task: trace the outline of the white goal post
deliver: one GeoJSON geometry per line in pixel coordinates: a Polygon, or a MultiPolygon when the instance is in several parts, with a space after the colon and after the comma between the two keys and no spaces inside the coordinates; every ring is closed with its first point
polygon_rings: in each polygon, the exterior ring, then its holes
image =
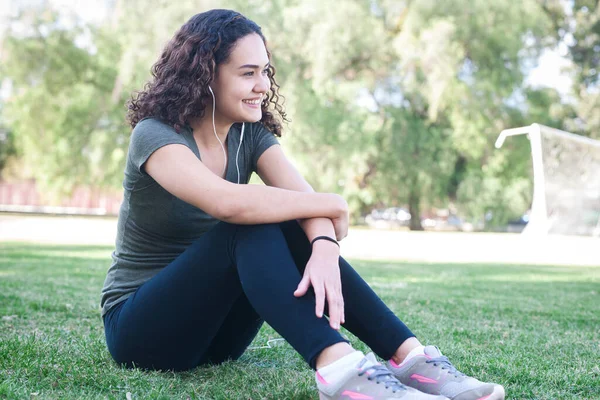
{"type": "Polygon", "coordinates": [[[500,148],[508,136],[527,134],[530,142],[533,166],[533,197],[529,222],[523,233],[538,236],[549,234],[600,236],[600,141],[534,123],[529,126],[504,130],[500,134],[495,144],[496,148],[500,148]]]}

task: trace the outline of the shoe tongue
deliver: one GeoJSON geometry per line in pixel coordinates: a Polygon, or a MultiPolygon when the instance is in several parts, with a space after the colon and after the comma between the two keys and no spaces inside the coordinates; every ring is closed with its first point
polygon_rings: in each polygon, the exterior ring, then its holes
{"type": "Polygon", "coordinates": [[[371,353],[373,352],[369,353],[357,364],[357,368],[362,369],[367,368],[371,366],[379,364],[373,353],[371,353]]]}
{"type": "Polygon", "coordinates": [[[378,364],[378,362],[373,352],[369,352],[365,357],[366,358],[374,364],[378,364]]]}
{"type": "Polygon", "coordinates": [[[436,357],[440,357],[443,355],[442,354],[439,349],[435,346],[425,346],[424,350],[424,354],[425,354],[428,356],[436,358],[436,357]]]}

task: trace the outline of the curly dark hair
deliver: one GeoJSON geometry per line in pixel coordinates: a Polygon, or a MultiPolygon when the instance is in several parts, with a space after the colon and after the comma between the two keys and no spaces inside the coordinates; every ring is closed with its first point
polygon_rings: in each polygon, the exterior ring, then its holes
{"type": "MultiPolygon", "coordinates": [[[[135,93],[127,104],[128,110],[127,119],[132,128],[142,119],[148,117],[156,117],[171,125],[179,132],[192,118],[204,116],[205,109],[211,98],[208,87],[215,77],[217,67],[227,61],[237,40],[249,34],[256,33],[261,37],[266,46],[266,40],[259,26],[241,14],[231,10],[216,9],[195,15],[181,27],[165,48],[160,58],[151,69],[153,79],[146,83],[143,90],[135,93]]],[[[279,94],[279,86],[275,79],[276,69],[270,64],[267,71],[270,82],[270,88],[261,104],[262,114],[261,123],[276,136],[281,136],[281,122],[287,120],[285,111],[279,101],[284,98],[279,94]],[[272,109],[279,115],[279,121],[268,108],[272,102],[272,109]]],[[[268,57],[271,61],[271,53],[267,50],[268,57]]]]}

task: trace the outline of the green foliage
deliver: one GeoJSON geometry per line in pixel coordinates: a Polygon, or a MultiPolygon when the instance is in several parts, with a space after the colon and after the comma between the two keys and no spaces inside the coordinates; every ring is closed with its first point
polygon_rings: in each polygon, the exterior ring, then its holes
{"type": "Polygon", "coordinates": [[[2,172],[9,158],[16,156],[16,149],[14,143],[14,136],[11,131],[4,128],[0,127],[0,177],[2,172]]]}
{"type": "Polygon", "coordinates": [[[540,1],[546,13],[551,20],[554,28],[550,38],[554,40],[554,46],[559,44],[567,49],[567,57],[573,62],[569,72],[574,81],[572,92],[575,115],[570,116],[565,122],[566,128],[573,132],[600,139],[600,93],[599,89],[600,81],[600,5],[596,0],[574,0],[566,6],[558,0],[540,1]]]}
{"type": "MultiPolygon", "coordinates": [[[[17,150],[15,144],[15,140],[13,132],[8,128],[4,124],[0,118],[0,178],[2,177],[2,173],[8,162],[10,158],[14,158],[17,154],[17,150]]],[[[2,109],[0,103],[0,116],[2,109]]]]}
{"type": "Polygon", "coordinates": [[[579,90],[576,104],[568,104],[553,90],[525,88],[524,73],[542,49],[554,46],[563,34],[570,33],[578,40],[569,50],[577,66],[577,85],[591,89],[597,82],[597,18],[592,0],[575,0],[571,17],[557,1],[526,0],[519,2],[404,0],[340,1],[334,6],[319,0],[251,0],[155,2],[118,0],[101,26],[65,25],[50,9],[19,18],[26,31],[10,31],[4,45],[7,56],[0,73],[13,82],[14,94],[2,109],[4,122],[13,134],[16,148],[37,179],[49,188],[65,191],[79,183],[119,187],[130,129],[125,123],[124,102],[148,80],[150,69],[167,40],[192,15],[215,6],[237,9],[259,23],[266,35],[291,121],[284,145],[316,190],[338,192],[348,199],[356,218],[376,205],[409,205],[414,216],[432,207],[454,207],[464,216],[479,219],[489,210],[503,220],[527,210],[530,200],[530,157],[525,146],[494,151],[493,143],[501,129],[538,122],[572,131],[575,124],[587,132],[600,131],[597,90],[579,90]]]}
{"type": "Polygon", "coordinates": [[[14,94],[3,110],[4,119],[15,135],[16,145],[26,164],[30,165],[35,177],[44,187],[68,192],[77,183],[103,185],[112,178],[106,173],[112,169],[108,164],[113,160],[122,165],[123,157],[123,134],[114,135],[115,127],[122,118],[115,113],[110,98],[117,71],[114,65],[118,49],[100,45],[93,51],[78,44],[78,38],[89,36],[96,39],[91,45],[102,44],[103,34],[88,27],[75,27],[67,29],[59,24],[57,15],[49,11],[30,18],[30,32],[23,34],[14,33],[6,38],[7,61],[2,67],[3,75],[12,80],[14,87],[14,94]]]}
{"type": "MultiPolygon", "coordinates": [[[[522,60],[537,53],[534,45],[526,46],[524,37],[537,37],[547,30],[547,19],[534,1],[511,5],[501,4],[489,6],[489,2],[475,2],[466,13],[461,2],[391,2],[383,1],[365,2],[341,1],[334,11],[321,1],[304,2],[280,1],[262,7],[258,19],[264,26],[275,56],[275,64],[283,76],[283,87],[292,121],[289,143],[305,174],[318,190],[338,191],[349,199],[356,216],[377,204],[410,204],[413,215],[419,215],[421,209],[433,206],[447,206],[449,200],[456,201],[457,177],[466,171],[455,171],[456,159],[467,160],[462,169],[480,171],[492,156],[492,144],[502,127],[512,124],[515,114],[505,102],[523,83],[522,60]],[[260,20],[262,16],[271,12],[275,17],[260,20]]],[[[480,193],[474,193],[464,201],[479,202],[480,193]]],[[[249,4],[249,12],[257,5],[249,4]]]]}

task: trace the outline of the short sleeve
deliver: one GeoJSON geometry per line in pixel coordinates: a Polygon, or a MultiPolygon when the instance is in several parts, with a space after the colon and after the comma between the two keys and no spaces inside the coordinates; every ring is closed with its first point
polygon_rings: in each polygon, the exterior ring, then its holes
{"type": "Polygon", "coordinates": [[[181,134],[177,133],[171,126],[151,118],[140,121],[133,130],[129,147],[129,161],[139,174],[145,175],[142,168],[145,163],[154,152],[165,145],[174,144],[182,144],[189,148],[189,145],[181,134]]]}
{"type": "Polygon", "coordinates": [[[262,124],[258,123],[253,125],[253,147],[251,161],[251,167],[253,172],[257,172],[257,164],[260,157],[269,147],[279,144],[279,142],[273,133],[268,130],[262,124]]]}

